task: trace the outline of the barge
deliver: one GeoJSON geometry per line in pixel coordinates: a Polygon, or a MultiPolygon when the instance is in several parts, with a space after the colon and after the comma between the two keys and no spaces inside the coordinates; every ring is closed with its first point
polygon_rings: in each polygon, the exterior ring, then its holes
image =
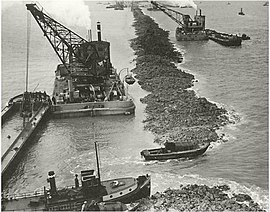
{"type": "Polygon", "coordinates": [[[19,158],[19,156],[22,152],[26,145],[30,142],[30,138],[33,136],[35,131],[41,124],[46,119],[50,112],[50,107],[51,103],[50,98],[45,92],[25,92],[22,94],[18,95],[11,99],[9,101],[6,107],[2,110],[2,132],[5,131],[3,127],[8,127],[8,119],[11,119],[15,114],[20,113],[21,118],[20,123],[22,126],[20,131],[13,137],[8,134],[2,133],[2,142],[1,146],[2,150],[1,161],[1,168],[2,180],[5,179],[15,166],[14,165],[19,158]]]}
{"type": "Polygon", "coordinates": [[[214,30],[208,30],[207,32],[209,39],[214,41],[222,45],[227,46],[241,46],[242,41],[242,37],[239,37],[238,35],[223,33],[217,32],[214,30]]]}
{"type": "Polygon", "coordinates": [[[110,57],[110,43],[101,39],[101,26],[99,22],[97,24],[97,41],[92,41],[91,32],[88,30],[88,40],[85,39],[44,13],[44,10],[39,8],[36,4],[27,4],[26,6],[33,16],[44,34],[53,48],[62,63],[57,66],[55,73],[54,89],[52,96],[52,113],[53,117],[60,118],[84,116],[115,115],[125,115],[134,114],[135,110],[135,106],[133,100],[129,95],[127,91],[127,86],[131,84],[120,78],[120,74],[112,65],[110,57]]]}

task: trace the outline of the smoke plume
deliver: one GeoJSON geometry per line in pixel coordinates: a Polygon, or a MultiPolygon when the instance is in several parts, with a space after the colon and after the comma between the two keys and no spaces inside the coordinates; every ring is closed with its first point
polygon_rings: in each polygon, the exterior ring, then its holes
{"type": "Polygon", "coordinates": [[[183,7],[185,6],[189,7],[193,7],[196,11],[197,9],[197,5],[192,1],[194,0],[174,0],[176,1],[171,0],[170,1],[166,1],[160,2],[164,4],[173,6],[178,7],[183,7]]]}
{"type": "Polygon", "coordinates": [[[40,1],[40,7],[41,5],[49,16],[52,15],[54,19],[65,25],[71,26],[75,26],[84,27],[90,30],[91,26],[90,12],[88,7],[83,0],[79,0],[73,1],[75,0],[52,1],[49,1],[43,0],[45,1],[40,1]]]}

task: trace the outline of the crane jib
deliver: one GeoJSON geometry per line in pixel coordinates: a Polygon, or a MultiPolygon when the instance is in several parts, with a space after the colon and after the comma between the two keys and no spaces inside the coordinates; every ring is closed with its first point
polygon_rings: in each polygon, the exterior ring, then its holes
{"type": "MultiPolygon", "coordinates": [[[[96,70],[93,70],[97,67],[92,63],[97,63],[103,60],[104,56],[99,56],[103,54],[96,49],[103,49],[103,52],[109,52],[109,43],[104,41],[100,41],[99,43],[89,42],[85,39],[80,36],[57,21],[52,18],[48,15],[44,13],[43,9],[41,9],[35,4],[26,4],[27,10],[29,10],[43,32],[44,36],[46,37],[63,64],[69,73],[71,73],[69,64],[76,62],[82,65],[91,72],[95,75],[96,70]]],[[[109,58],[107,63],[110,63],[109,58]]]]}

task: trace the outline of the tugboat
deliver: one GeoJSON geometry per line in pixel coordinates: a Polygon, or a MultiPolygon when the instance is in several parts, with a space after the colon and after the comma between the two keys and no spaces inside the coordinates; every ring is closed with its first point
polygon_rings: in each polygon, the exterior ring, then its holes
{"type": "Polygon", "coordinates": [[[141,151],[141,156],[146,160],[166,160],[170,159],[187,158],[193,158],[203,154],[208,148],[210,146],[210,142],[200,144],[195,147],[193,146],[184,146],[181,144],[176,143],[172,142],[166,142],[165,144],[165,148],[161,148],[146,150],[141,151]]]}
{"type": "Polygon", "coordinates": [[[91,34],[88,30],[88,41],[44,13],[43,9],[38,8],[36,4],[27,4],[26,6],[33,16],[46,37],[60,59],[62,63],[58,65],[55,74],[54,89],[52,97],[53,104],[52,109],[53,117],[60,118],[84,116],[88,116],[134,114],[135,108],[134,102],[127,92],[124,82],[121,81],[116,69],[113,68],[110,57],[110,43],[101,39],[101,26],[99,22],[97,24],[98,41],[92,41],[91,34]]]}
{"type": "Polygon", "coordinates": [[[87,208],[93,210],[93,203],[99,203],[95,206],[103,206],[103,211],[106,207],[106,204],[111,206],[110,202],[114,202],[114,206],[118,202],[127,204],[143,198],[149,197],[150,195],[151,180],[149,175],[143,175],[136,178],[128,177],[116,179],[101,181],[97,149],[97,144],[95,141],[95,146],[97,166],[97,177],[94,170],[87,170],[81,171],[81,184],[79,183],[78,174],[75,175],[75,184],[71,186],[62,189],[58,189],[56,185],[55,175],[54,171],[49,171],[47,181],[50,185],[50,189],[43,188],[43,190],[39,192],[37,191],[32,194],[2,195],[2,211],[19,211],[21,210],[28,211],[83,211],[87,208]]]}
{"type": "Polygon", "coordinates": [[[242,10],[242,7],[241,10],[238,14],[239,15],[245,15],[242,10]]]}

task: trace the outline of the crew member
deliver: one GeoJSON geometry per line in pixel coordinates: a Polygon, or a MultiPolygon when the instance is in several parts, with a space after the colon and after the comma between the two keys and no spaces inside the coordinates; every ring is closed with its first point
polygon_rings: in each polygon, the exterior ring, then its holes
{"type": "Polygon", "coordinates": [[[79,181],[77,177],[79,176],[76,174],[75,175],[75,188],[78,188],[79,186],[79,181]]]}

